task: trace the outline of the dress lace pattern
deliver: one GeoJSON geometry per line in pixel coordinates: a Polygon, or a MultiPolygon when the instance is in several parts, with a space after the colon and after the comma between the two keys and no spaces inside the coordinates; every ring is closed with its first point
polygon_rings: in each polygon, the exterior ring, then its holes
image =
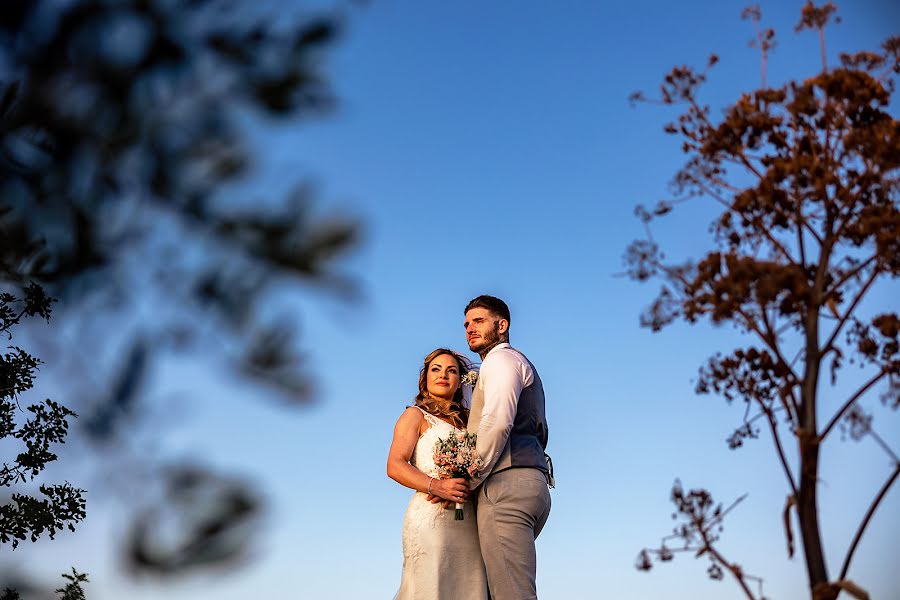
{"type": "MultiPolygon", "coordinates": [[[[428,503],[426,493],[416,491],[408,505],[402,529],[403,567],[401,586],[394,600],[456,600],[460,599],[487,600],[487,582],[479,546],[475,511],[470,501],[464,505],[464,521],[454,521],[453,510],[444,510],[441,504],[428,503]]],[[[457,429],[448,423],[422,410],[429,427],[419,438],[410,460],[411,465],[429,476],[437,477],[437,469],[432,459],[435,443],[457,429]]]]}

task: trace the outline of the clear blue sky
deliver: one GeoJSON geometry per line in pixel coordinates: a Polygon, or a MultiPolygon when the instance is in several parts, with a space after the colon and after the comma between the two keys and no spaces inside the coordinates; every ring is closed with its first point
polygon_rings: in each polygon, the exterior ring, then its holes
{"type": "MultiPolygon", "coordinates": [[[[682,159],[677,141],[661,132],[671,113],[655,105],[630,108],[626,97],[639,88],[653,93],[665,73],[676,64],[702,65],[711,51],[721,56],[705,95],[715,110],[759,83],[759,54],[746,46],[753,29],[738,17],[745,2],[376,2],[349,7],[344,36],[326,63],[341,105],[322,122],[257,124],[253,134],[261,153],[259,169],[245,189],[258,196],[278,195],[303,173],[313,175],[327,211],[356,213],[366,224],[366,241],[345,268],[363,284],[364,301],[348,307],[313,289],[291,298],[320,389],[316,406],[295,413],[259,400],[263,393],[198,364],[171,363],[157,374],[158,396],[189,389],[192,404],[159,442],[167,454],[189,453],[257,480],[270,492],[267,530],[246,570],[164,586],[126,580],[118,573],[113,537],[122,526],[122,513],[108,500],[92,503],[86,524],[55,542],[24,546],[3,562],[50,576],[75,566],[92,574],[91,600],[217,598],[391,599],[400,581],[400,528],[410,491],[385,477],[384,465],[394,422],[413,396],[420,358],[437,345],[464,348],[461,307],[479,292],[500,295],[512,306],[512,343],[527,353],[540,372],[547,392],[550,444],[558,481],[549,522],[539,541],[539,589],[544,600],[686,598],[705,600],[740,597],[734,583],[708,581],[705,562],[684,556],[645,575],[632,568],[636,554],[671,530],[669,490],[676,476],[689,487],[707,487],[724,503],[748,491],[750,497],[727,519],[721,545],[726,556],[766,579],[766,597],[782,600],[803,597],[806,581],[801,557],[787,561],[781,517],[787,490],[766,437],[734,453],[723,440],[740,422],[742,407],[694,394],[692,380],[706,355],[733,347],[741,338],[731,329],[676,325],[656,335],[638,327],[638,315],[657,289],[618,277],[624,247],[643,232],[632,211],[637,203],[656,203],[682,159]]],[[[836,571],[860,514],[891,467],[869,442],[847,442],[824,449],[821,493],[824,536],[832,571],[836,571]]],[[[851,576],[880,600],[897,594],[896,541],[900,528],[900,490],[891,491],[858,552],[851,576]]],[[[764,22],[776,28],[781,43],[770,59],[769,83],[812,75],[818,67],[818,41],[813,33],[793,34],[802,1],[763,3],[764,22]]],[[[844,22],[828,32],[829,53],[874,48],[900,24],[898,6],[882,0],[858,0],[840,8],[844,22]]],[[[655,231],[672,256],[696,255],[709,245],[707,207],[686,207],[655,231]]],[[[897,287],[876,289],[866,310],[897,308],[897,287]]],[[[887,440],[900,440],[896,413],[876,421],[887,440]]],[[[836,403],[842,390],[833,390],[826,401],[836,403]]]]}

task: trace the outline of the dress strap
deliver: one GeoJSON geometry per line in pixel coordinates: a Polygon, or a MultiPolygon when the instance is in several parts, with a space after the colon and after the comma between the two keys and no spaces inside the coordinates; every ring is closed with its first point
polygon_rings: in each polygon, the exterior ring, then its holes
{"type": "Polygon", "coordinates": [[[416,405],[412,405],[420,411],[421,411],[424,417],[429,424],[434,425],[442,420],[427,411],[416,405]]]}

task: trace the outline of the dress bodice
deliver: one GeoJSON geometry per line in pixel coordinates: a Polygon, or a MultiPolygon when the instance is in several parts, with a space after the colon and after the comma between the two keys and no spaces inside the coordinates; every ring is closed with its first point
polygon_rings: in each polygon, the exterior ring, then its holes
{"type": "Polygon", "coordinates": [[[446,438],[451,432],[460,430],[416,406],[421,411],[426,421],[430,426],[418,440],[416,446],[410,459],[410,463],[420,471],[432,477],[438,478],[437,468],[433,460],[435,444],[439,439],[446,438]]]}

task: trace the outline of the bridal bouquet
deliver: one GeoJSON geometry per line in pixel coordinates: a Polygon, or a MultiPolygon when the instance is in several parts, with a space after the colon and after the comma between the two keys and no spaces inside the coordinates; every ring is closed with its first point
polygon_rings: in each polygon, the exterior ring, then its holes
{"type": "MultiPolygon", "coordinates": [[[[434,462],[437,467],[439,478],[443,479],[456,478],[460,477],[469,479],[477,475],[484,463],[475,450],[476,434],[460,431],[453,431],[447,438],[436,440],[434,451],[434,462]]],[[[463,507],[461,503],[456,503],[455,520],[463,520],[463,507]]]]}

